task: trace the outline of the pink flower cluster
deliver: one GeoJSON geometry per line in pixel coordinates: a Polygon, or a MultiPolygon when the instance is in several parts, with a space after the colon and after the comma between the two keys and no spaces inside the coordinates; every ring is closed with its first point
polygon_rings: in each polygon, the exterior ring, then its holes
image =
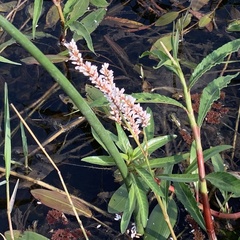
{"type": "Polygon", "coordinates": [[[115,85],[114,80],[113,71],[108,69],[109,64],[105,62],[100,70],[100,75],[98,72],[97,66],[93,65],[89,61],[84,62],[82,56],[77,47],[76,43],[73,39],[70,43],[66,43],[64,44],[69,51],[71,63],[77,66],[74,68],[86,76],[88,76],[90,80],[96,87],[102,91],[105,96],[110,104],[111,112],[111,119],[121,124],[123,119],[131,129],[131,130],[135,136],[138,136],[140,132],[140,127],[145,127],[149,124],[150,116],[147,112],[143,110],[139,103],[137,104],[135,103],[136,99],[129,95],[124,94],[125,89],[122,88],[121,90],[115,85]]]}

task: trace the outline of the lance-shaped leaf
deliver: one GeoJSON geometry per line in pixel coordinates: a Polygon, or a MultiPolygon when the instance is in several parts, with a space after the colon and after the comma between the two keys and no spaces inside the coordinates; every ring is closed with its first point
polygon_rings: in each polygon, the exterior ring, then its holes
{"type": "MultiPolygon", "coordinates": [[[[150,154],[159,148],[163,146],[167,143],[172,140],[177,136],[174,135],[167,135],[165,136],[161,136],[154,138],[151,139],[146,143],[141,144],[143,150],[145,151],[147,150],[148,152],[148,154],[150,154]],[[147,149],[146,148],[147,146],[147,149]]],[[[138,147],[134,149],[133,154],[133,160],[138,158],[143,157],[143,155],[142,151],[140,147],[138,147]]]]}
{"type": "Polygon", "coordinates": [[[114,166],[116,165],[114,159],[110,156],[89,156],[91,157],[86,157],[81,159],[81,161],[91,163],[89,164],[94,164],[102,166],[114,166]]]}
{"type": "Polygon", "coordinates": [[[162,197],[164,197],[164,195],[161,189],[160,188],[160,187],[155,181],[150,173],[146,170],[142,168],[136,167],[135,168],[136,171],[142,179],[151,190],[156,194],[162,197]]]}
{"type": "Polygon", "coordinates": [[[176,182],[175,184],[174,182],[175,192],[177,197],[181,202],[190,214],[203,230],[205,230],[205,226],[203,217],[197,205],[197,203],[191,191],[187,185],[183,183],[180,183],[176,182]]]}
{"type": "Polygon", "coordinates": [[[240,180],[231,174],[226,172],[215,172],[208,174],[206,177],[206,179],[212,183],[215,186],[221,190],[226,191],[232,193],[234,193],[235,196],[233,197],[240,197],[240,180]]]}
{"type": "Polygon", "coordinates": [[[135,93],[131,95],[138,100],[137,101],[137,102],[142,103],[158,103],[174,105],[183,109],[186,110],[186,109],[181,103],[174,99],[166,96],[155,93],[135,93]]]}
{"type": "Polygon", "coordinates": [[[189,89],[192,88],[202,75],[207,72],[207,71],[213,67],[218,64],[221,64],[224,60],[225,57],[231,53],[237,51],[240,47],[240,39],[236,39],[222,46],[214,51],[203,59],[202,62],[199,63],[192,74],[190,79],[189,82],[189,89]]]}
{"type": "MultiPolygon", "coordinates": [[[[216,154],[218,153],[226,150],[232,148],[232,146],[228,145],[218,145],[220,146],[216,146],[206,150],[205,149],[203,153],[204,159],[205,162],[215,155],[216,154]]],[[[197,169],[197,161],[195,158],[194,160],[189,166],[186,170],[185,173],[191,173],[197,169]]]]}
{"type": "MultiPolygon", "coordinates": [[[[35,190],[31,190],[31,194],[43,204],[49,207],[70,215],[75,215],[70,204],[66,194],[60,193],[59,192],[42,189],[33,189],[35,190]]],[[[88,207],[84,204],[81,201],[81,200],[75,197],[71,197],[73,204],[75,207],[78,214],[81,215],[88,217],[92,217],[92,213],[88,207]]]]}
{"type": "MultiPolygon", "coordinates": [[[[186,153],[186,154],[170,156],[171,157],[158,158],[149,160],[149,166],[152,168],[157,168],[164,167],[169,165],[173,165],[177,163],[181,162],[189,158],[189,153],[186,153]]],[[[140,166],[143,168],[147,168],[148,167],[148,163],[147,162],[143,162],[140,166]]]]}
{"type": "Polygon", "coordinates": [[[128,196],[128,192],[126,188],[125,184],[123,184],[115,191],[110,200],[108,206],[108,212],[111,213],[122,213],[124,210],[125,206],[128,196]]]}
{"type": "Polygon", "coordinates": [[[33,21],[32,22],[32,30],[33,40],[35,37],[36,29],[38,21],[41,15],[42,11],[43,0],[35,0],[34,3],[33,21]]]}
{"type": "MultiPolygon", "coordinates": [[[[161,209],[160,209],[159,205],[156,205],[156,206],[152,211],[149,218],[145,232],[144,236],[144,240],[153,239],[162,240],[167,240],[170,234],[170,231],[164,218],[164,216],[161,209]]],[[[176,204],[174,200],[170,199],[167,210],[171,225],[174,226],[176,222],[178,213],[178,209],[176,204]]]]}
{"type": "Polygon", "coordinates": [[[229,84],[231,80],[239,75],[239,73],[236,73],[238,74],[232,75],[222,76],[217,78],[211,82],[205,87],[201,96],[197,123],[200,128],[202,124],[207,113],[210,109],[213,102],[217,100],[220,96],[220,90],[228,85],[228,82],[229,84]]]}
{"type": "Polygon", "coordinates": [[[127,200],[125,206],[121,221],[120,227],[122,235],[125,232],[129,224],[132,214],[134,210],[136,201],[135,194],[135,188],[132,186],[131,186],[129,191],[127,200]]]}
{"type": "Polygon", "coordinates": [[[138,213],[139,213],[142,226],[145,227],[146,227],[148,218],[149,210],[149,206],[147,197],[147,193],[148,187],[146,190],[146,187],[142,182],[136,175],[132,175],[133,177],[133,182],[134,182],[133,186],[135,190],[135,196],[137,205],[136,205],[138,213]]]}

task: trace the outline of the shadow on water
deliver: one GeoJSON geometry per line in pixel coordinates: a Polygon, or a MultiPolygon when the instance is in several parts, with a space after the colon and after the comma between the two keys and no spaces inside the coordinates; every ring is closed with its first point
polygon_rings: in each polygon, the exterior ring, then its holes
{"type": "MultiPolygon", "coordinates": [[[[87,51],[83,41],[80,41],[84,56],[99,65],[104,62],[109,62],[114,72],[117,86],[125,88],[127,93],[138,92],[142,91],[144,84],[148,83],[149,89],[168,96],[181,95],[180,88],[174,76],[164,68],[155,70],[151,67],[157,64],[154,60],[145,58],[139,59],[140,55],[151,47],[153,41],[171,30],[171,25],[158,28],[154,27],[139,31],[134,31],[121,25],[105,19],[92,35],[96,56],[87,51]],[[140,78],[138,68],[141,63],[144,67],[145,77],[144,81],[140,78]]],[[[34,110],[27,121],[41,143],[77,118],[79,113],[69,115],[73,107],[61,90],[39,65],[28,65],[23,63],[19,66],[0,63],[0,87],[3,95],[4,82],[8,83],[9,93],[9,99],[25,117],[34,110]],[[44,96],[42,104],[32,105],[48,91],[48,95],[44,96]]],[[[95,168],[80,161],[84,156],[91,155],[104,154],[99,146],[92,138],[88,124],[84,120],[52,140],[45,147],[58,165],[71,192],[95,205],[106,209],[111,194],[119,185],[114,182],[113,169],[95,168]]],[[[228,22],[233,16],[234,12],[239,13],[240,7],[236,0],[222,2],[216,13],[215,17],[217,27],[210,32],[206,29],[193,29],[185,35],[183,41],[180,45],[180,58],[197,63],[205,56],[213,50],[232,39],[240,37],[239,33],[229,33],[225,31],[228,22]]],[[[203,129],[203,147],[207,148],[211,146],[222,144],[232,144],[239,100],[240,79],[236,79],[228,87],[224,89],[225,95],[218,103],[223,107],[228,108],[228,112],[222,116],[220,124],[206,123],[203,129]]],[[[14,224],[20,229],[32,228],[34,220],[38,221],[37,230],[43,234],[51,230],[45,219],[48,212],[47,207],[37,205],[28,190],[37,186],[21,181],[13,214],[14,224]]],[[[189,145],[179,134],[180,130],[174,121],[172,117],[177,118],[181,123],[182,128],[189,129],[181,110],[172,107],[160,105],[149,105],[155,113],[156,135],[169,134],[178,134],[177,138],[173,143],[153,153],[160,157],[190,150],[189,145]]],[[[122,17],[148,25],[155,21],[162,13],[160,9],[167,10],[179,10],[179,5],[173,5],[173,1],[163,1],[158,8],[153,3],[154,1],[113,1],[109,8],[108,17],[122,17]]],[[[59,24],[47,29],[45,21],[47,11],[52,5],[50,1],[44,1],[44,11],[39,24],[38,31],[49,35],[42,38],[37,37],[34,41],[39,48],[46,54],[57,54],[61,49],[59,42],[60,29],[59,24]]],[[[34,171],[30,173],[33,178],[41,179],[57,187],[61,188],[57,173],[38,150],[30,158],[30,166],[34,171]]],[[[73,71],[73,67],[66,63],[58,63],[57,66],[63,71],[84,96],[87,79],[73,71]]],[[[84,226],[91,231],[94,239],[116,239],[114,233],[96,229],[97,223],[89,219],[84,218],[84,226]]],[[[20,46],[14,44],[3,52],[3,56],[17,62],[28,55],[20,46]]],[[[5,232],[8,228],[5,209],[6,203],[4,186],[0,186],[0,232],[5,232]]],[[[23,160],[20,131],[18,130],[12,138],[13,160],[17,161],[23,160]]],[[[235,150],[235,157],[231,159],[231,153],[226,153],[225,160],[231,170],[238,171],[240,167],[240,146],[238,143],[235,150]]],[[[193,91],[199,94],[203,87],[220,73],[221,69],[217,67],[204,76],[193,91]]],[[[189,225],[184,221],[186,214],[179,203],[179,208],[182,213],[176,232],[181,233],[189,225]]],[[[20,11],[13,22],[20,27],[28,16],[26,11],[20,11]]],[[[37,148],[36,144],[28,133],[26,133],[30,152],[37,148]]],[[[12,113],[11,129],[15,129],[20,122],[12,113]]],[[[113,224],[113,228],[118,231],[118,224],[111,219],[99,218],[109,224],[113,224]]],[[[211,1],[202,11],[207,12],[216,5],[218,1],[211,1]]],[[[74,219],[70,217],[69,228],[77,228],[77,224],[74,219]]],[[[233,206],[237,212],[240,208],[239,200],[234,200],[233,206]]],[[[191,239],[187,229],[180,239],[191,239]]],[[[31,21],[23,28],[30,34],[31,21]]],[[[102,121],[111,129],[113,124],[102,118],[102,121]]],[[[1,44],[10,38],[2,33],[1,44]]],[[[24,173],[23,169],[17,165],[16,172],[24,173]]],[[[188,5],[188,1],[179,1],[183,7],[188,5]]],[[[2,118],[3,97],[0,101],[2,118]]],[[[130,239],[127,235],[117,239],[130,239]]],[[[0,139],[2,143],[3,137],[3,130],[0,139]]],[[[3,142],[0,149],[3,154],[3,142]]],[[[1,157],[1,166],[3,166],[3,158],[1,157]]],[[[231,223],[236,230],[235,223],[231,223]]],[[[185,72],[190,73],[187,67],[185,72]]],[[[210,172],[212,166],[208,166],[210,172]]]]}

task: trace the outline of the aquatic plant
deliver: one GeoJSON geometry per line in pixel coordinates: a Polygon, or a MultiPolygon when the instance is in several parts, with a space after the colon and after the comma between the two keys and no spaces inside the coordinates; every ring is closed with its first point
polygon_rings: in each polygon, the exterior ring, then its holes
{"type": "MultiPolygon", "coordinates": [[[[217,64],[221,64],[229,54],[238,50],[240,46],[240,39],[232,41],[217,49],[205,58],[196,66],[188,82],[179,62],[178,49],[181,36],[185,18],[181,18],[177,23],[178,28],[167,37],[170,49],[164,45],[161,38],[151,50],[144,53],[142,57],[150,55],[159,61],[156,68],[165,67],[174,73],[180,81],[184,97],[183,103],[172,98],[153,93],[138,93],[130,95],[125,94],[124,89],[119,89],[114,82],[114,73],[105,62],[99,72],[97,67],[90,62],[84,60],[74,40],[68,43],[63,41],[70,54],[69,60],[74,64],[77,71],[88,77],[97,89],[93,88],[87,91],[102,92],[104,100],[97,98],[93,108],[85,100],[62,73],[58,70],[40,50],[34,46],[26,36],[20,32],[2,16],[0,16],[0,25],[40,63],[59,84],[84,116],[92,127],[92,135],[106,151],[106,155],[84,157],[82,161],[103,166],[114,166],[118,169],[114,173],[116,178],[121,184],[110,199],[108,206],[108,212],[121,216],[120,229],[122,234],[128,231],[132,238],[142,236],[146,239],[167,239],[171,233],[173,239],[177,238],[174,229],[178,215],[174,194],[192,216],[188,220],[201,236],[202,230],[206,231],[210,239],[216,239],[212,216],[228,218],[233,216],[227,213],[220,213],[210,209],[208,190],[206,183],[208,181],[218,188],[224,198],[223,209],[229,197],[240,197],[239,186],[239,180],[225,171],[223,163],[219,153],[231,147],[227,145],[221,145],[203,150],[200,133],[203,123],[208,119],[216,123],[219,117],[218,113],[222,114],[227,110],[218,105],[212,105],[220,97],[220,92],[233,78],[237,77],[239,73],[223,76],[212,80],[203,90],[201,96],[196,97],[191,92],[192,88],[199,80],[201,76],[217,64]],[[155,127],[153,114],[149,108],[143,110],[139,103],[169,104],[182,108],[188,119],[192,131],[192,135],[181,133],[190,146],[190,151],[186,153],[179,152],[175,155],[158,158],[153,153],[174,139],[176,135],[154,136],[155,127]],[[105,128],[95,113],[93,109],[105,106],[107,116],[116,123],[115,132],[105,128]],[[204,164],[208,159],[216,160],[213,173],[205,174],[204,164]],[[181,174],[173,173],[173,166],[186,160],[187,165],[181,174]],[[149,193],[153,193],[158,203],[150,213],[149,193]],[[131,222],[133,218],[135,223],[131,222]]],[[[68,1],[62,10],[60,1],[55,0],[54,3],[57,7],[61,17],[63,38],[64,40],[69,29],[74,32],[74,39],[84,38],[89,49],[94,52],[90,34],[96,27],[106,13],[106,1],[68,1]],[[87,9],[90,3],[100,8],[88,14],[87,9]],[[77,5],[81,4],[81,11],[74,10],[77,5]]],[[[88,217],[92,217],[87,208],[83,211],[83,205],[68,195],[60,194],[58,189],[47,190],[39,189],[31,191],[33,196],[48,206],[57,208],[58,202],[52,196],[58,196],[61,200],[63,211],[72,212],[73,206],[77,207],[77,214],[82,214],[88,217]]],[[[36,33],[36,27],[41,9],[42,1],[35,1],[35,11],[33,23],[33,37],[36,33]]],[[[6,119],[6,147],[11,147],[9,136],[10,132],[9,123],[8,102],[6,101],[5,109],[6,119]]],[[[59,238],[59,236],[74,236],[79,233],[79,228],[75,231],[59,229],[54,233],[53,238],[59,238]]],[[[6,149],[6,179],[10,177],[10,148],[6,149]]],[[[180,12],[172,13],[166,24],[172,22],[178,17],[180,12]]],[[[169,14],[156,22],[156,26],[162,24],[169,14]]],[[[210,19],[208,14],[201,26],[206,26],[210,19]]],[[[88,234],[85,234],[84,238],[88,239],[88,234]]]]}

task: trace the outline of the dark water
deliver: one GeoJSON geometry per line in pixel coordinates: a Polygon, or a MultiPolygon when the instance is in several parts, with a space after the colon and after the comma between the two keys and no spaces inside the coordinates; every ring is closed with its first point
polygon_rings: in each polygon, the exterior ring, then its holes
{"type": "MultiPolygon", "coordinates": [[[[152,69],[156,62],[147,58],[139,59],[139,55],[151,47],[149,40],[158,38],[171,30],[171,25],[159,28],[153,27],[147,30],[133,32],[125,30],[121,27],[113,26],[103,22],[92,35],[97,57],[86,50],[85,42],[81,41],[80,46],[84,51],[85,58],[93,60],[98,65],[102,62],[108,61],[114,71],[117,85],[126,88],[126,92],[141,92],[142,82],[137,72],[132,69],[134,65],[141,63],[146,67],[147,79],[153,87],[166,87],[173,88],[175,84],[175,79],[172,74],[164,69],[156,70],[152,69]],[[106,34],[126,52],[133,66],[130,66],[114,52],[104,39],[106,34]]],[[[63,159],[59,167],[71,192],[92,203],[105,208],[107,203],[97,197],[100,192],[112,192],[119,186],[114,181],[112,170],[94,169],[79,161],[82,157],[93,151],[92,155],[103,154],[96,143],[91,141],[90,131],[88,123],[84,123],[54,140],[50,154],[56,154],[64,143],[76,138],[71,144],[62,150],[60,154],[63,159]],[[78,134],[82,137],[77,138],[78,134]]],[[[0,88],[3,96],[4,81],[8,83],[9,93],[9,99],[20,111],[27,108],[53,86],[54,80],[49,77],[48,73],[38,65],[28,65],[16,66],[0,63],[0,88]]],[[[227,33],[225,30],[228,23],[232,18],[235,10],[240,11],[239,1],[223,1],[215,16],[218,29],[209,32],[205,29],[194,29],[184,36],[184,40],[180,47],[181,56],[197,63],[205,56],[213,50],[232,39],[240,37],[239,33],[227,33]]],[[[62,90],[57,90],[37,109],[28,121],[37,138],[42,142],[59,128],[60,124],[67,124],[70,118],[62,115],[69,113],[71,106],[67,105],[60,101],[59,94],[63,94],[62,90]]],[[[239,100],[240,79],[235,79],[229,87],[225,89],[226,95],[224,103],[230,110],[228,115],[223,118],[225,125],[211,126],[205,129],[208,136],[212,136],[204,142],[205,148],[209,147],[209,140],[214,140],[213,144],[232,144],[233,133],[226,125],[234,128],[236,117],[236,111],[239,100]]],[[[30,213],[26,217],[16,219],[24,229],[35,220],[39,220],[40,232],[44,233],[47,229],[45,218],[48,208],[36,205],[28,189],[19,189],[17,196],[17,205],[12,214],[16,217],[18,208],[23,213],[30,213]]],[[[113,1],[109,8],[110,16],[126,18],[146,24],[149,24],[157,19],[156,13],[148,11],[136,1],[131,1],[124,6],[122,1],[113,1]],[[116,6],[119,10],[114,10],[116,6]]],[[[44,30],[46,13],[52,2],[44,2],[45,9],[37,30],[53,35],[51,37],[35,40],[36,45],[46,54],[57,54],[61,49],[59,43],[60,29],[59,24],[56,28],[44,30]]],[[[151,105],[156,117],[156,134],[160,135],[170,133],[177,133],[177,127],[168,121],[168,113],[175,112],[184,123],[182,112],[170,107],[151,105]],[[163,119],[167,119],[167,128],[163,124],[163,119]]],[[[61,63],[57,65],[68,77],[83,95],[87,80],[74,71],[72,66],[61,63]]],[[[15,44],[5,50],[3,55],[15,62],[30,55],[19,46],[15,44]]],[[[5,207],[5,189],[3,184],[0,188],[0,232],[2,233],[8,229],[5,207]]],[[[193,91],[197,92],[201,90],[204,86],[218,75],[221,68],[217,68],[202,79],[193,91]]],[[[166,152],[173,154],[180,150],[176,148],[183,139],[177,138],[176,142],[167,149],[162,149],[156,152],[157,157],[164,156],[166,152]]],[[[56,171],[50,171],[46,175],[45,181],[57,187],[62,188],[56,171]]],[[[13,137],[13,149],[22,146],[19,130],[13,137]]],[[[13,22],[20,26],[27,16],[23,10],[13,22]]],[[[234,160],[237,164],[233,170],[238,170],[240,151],[240,146],[237,146],[236,153],[234,160]]],[[[175,10],[169,1],[162,1],[162,8],[175,10]]],[[[203,8],[203,12],[209,12],[217,2],[212,0],[212,4],[203,8]]],[[[84,218],[84,223],[87,227],[96,226],[96,223],[84,218]]],[[[11,123],[12,130],[18,125],[19,121],[15,118],[11,123]]],[[[34,145],[35,143],[27,132],[28,145],[34,145]]],[[[183,142],[180,151],[188,151],[188,145],[183,142]]],[[[157,92],[171,96],[172,92],[160,90],[157,92]]],[[[17,160],[23,157],[13,152],[13,158],[17,160]]],[[[179,224],[177,231],[181,232],[186,226],[179,224]]],[[[234,202],[235,211],[239,211],[239,202],[234,202]]],[[[32,156],[31,161],[38,161],[37,156],[32,156]]],[[[73,226],[77,227],[75,221],[71,218],[73,226]]],[[[145,1],[149,6],[151,1],[145,1]]],[[[3,97],[0,101],[3,107],[3,97]]],[[[176,88],[181,87],[177,82],[176,88]]],[[[3,153],[3,144],[0,150],[3,153]]],[[[112,125],[103,120],[105,124],[112,125]]],[[[100,231],[95,235],[101,235],[100,231]]],[[[111,240],[111,234],[107,235],[111,240]]],[[[5,41],[10,37],[6,36],[5,41]]],[[[10,116],[14,116],[13,111],[10,116]]],[[[233,163],[229,160],[228,164],[233,163]]],[[[188,5],[188,2],[182,4],[188,5]]],[[[22,114],[26,116],[27,112],[22,114]]]]}

